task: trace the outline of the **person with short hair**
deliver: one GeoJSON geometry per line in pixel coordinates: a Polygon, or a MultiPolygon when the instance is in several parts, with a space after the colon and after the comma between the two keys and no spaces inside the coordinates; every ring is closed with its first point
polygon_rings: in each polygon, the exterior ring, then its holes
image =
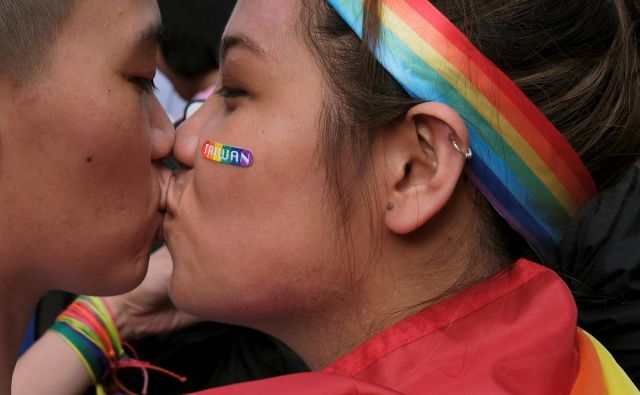
{"type": "Polygon", "coordinates": [[[0,347],[0,393],[8,395],[14,365],[29,318],[39,298],[48,290],[62,289],[78,293],[113,294],[134,288],[145,277],[150,249],[160,229],[163,217],[163,186],[171,174],[159,162],[171,152],[174,136],[172,125],[151,92],[162,21],[155,1],[102,0],[0,0],[0,169],[0,347]]]}

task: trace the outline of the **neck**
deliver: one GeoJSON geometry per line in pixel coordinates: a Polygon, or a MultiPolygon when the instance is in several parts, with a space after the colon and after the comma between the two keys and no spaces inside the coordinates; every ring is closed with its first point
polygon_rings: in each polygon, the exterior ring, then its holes
{"type": "Polygon", "coordinates": [[[422,267],[420,273],[394,270],[384,262],[369,262],[374,267],[380,267],[374,274],[369,274],[364,281],[350,294],[335,298],[335,302],[325,312],[311,311],[307,316],[300,314],[293,320],[289,317],[271,321],[287,325],[262,329],[282,340],[300,356],[311,370],[316,371],[324,369],[374,336],[398,322],[464,289],[464,284],[476,283],[480,278],[466,278],[469,263],[467,257],[461,258],[448,257],[446,261],[439,259],[433,261],[433,265],[426,264],[431,270],[427,273],[422,267]]]}
{"type": "Polygon", "coordinates": [[[388,277],[384,279],[380,278],[367,289],[360,288],[355,292],[342,298],[343,303],[336,303],[332,309],[320,314],[316,312],[310,314],[306,317],[300,316],[293,321],[289,318],[277,321],[286,322],[286,326],[265,329],[267,332],[282,340],[298,354],[312,371],[319,371],[329,366],[374,336],[400,321],[417,313],[435,303],[455,284],[455,279],[448,281],[441,275],[434,277],[441,283],[430,287],[422,276],[422,284],[411,283],[397,278],[388,277]],[[344,303],[345,300],[353,303],[344,303]]]}
{"type": "MultiPolygon", "coordinates": [[[[361,270],[357,284],[348,294],[335,297],[323,306],[324,311],[311,311],[305,316],[299,313],[292,322],[291,317],[271,321],[286,324],[275,328],[266,328],[268,332],[287,343],[307,364],[314,371],[324,369],[378,333],[398,322],[499,272],[501,268],[498,258],[491,256],[470,255],[474,245],[467,229],[473,229],[473,218],[464,207],[452,219],[444,217],[435,218],[421,229],[408,236],[402,236],[389,233],[384,236],[380,257],[373,262],[361,262],[357,265],[361,270]]],[[[368,247],[356,252],[356,256],[367,256],[368,247]]]]}
{"type": "Polygon", "coordinates": [[[19,355],[19,350],[32,313],[41,294],[34,289],[37,287],[30,287],[29,281],[18,281],[12,276],[4,275],[7,273],[0,273],[0,304],[2,307],[0,310],[0,349],[2,349],[0,356],[0,394],[10,393],[10,386],[12,374],[16,362],[19,355]]]}

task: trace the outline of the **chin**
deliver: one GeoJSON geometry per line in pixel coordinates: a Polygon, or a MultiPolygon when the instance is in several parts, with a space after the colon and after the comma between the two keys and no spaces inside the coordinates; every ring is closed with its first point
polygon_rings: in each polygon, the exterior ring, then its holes
{"type": "Polygon", "coordinates": [[[184,281],[181,281],[174,267],[174,271],[173,271],[169,289],[169,296],[173,304],[180,310],[200,317],[202,312],[197,308],[200,303],[195,303],[196,297],[193,292],[193,288],[184,285],[184,281]]]}
{"type": "Polygon", "coordinates": [[[187,277],[182,276],[180,271],[175,270],[175,265],[171,280],[169,290],[169,295],[172,302],[178,309],[192,315],[209,320],[220,320],[211,311],[213,301],[205,294],[207,286],[198,286],[187,277]]]}
{"type": "Polygon", "coordinates": [[[142,283],[146,275],[148,267],[148,258],[143,262],[137,262],[130,267],[118,274],[118,278],[116,282],[112,282],[110,288],[106,290],[104,295],[97,295],[100,296],[104,296],[122,294],[131,291],[142,283]]]}
{"type": "Polygon", "coordinates": [[[97,296],[109,296],[121,294],[131,291],[139,285],[145,277],[147,271],[149,258],[128,259],[124,265],[103,264],[103,270],[96,270],[91,277],[81,276],[77,276],[75,280],[75,284],[68,284],[69,286],[60,288],[78,294],[97,296]],[[85,277],[87,281],[76,281],[81,277],[85,277]]]}

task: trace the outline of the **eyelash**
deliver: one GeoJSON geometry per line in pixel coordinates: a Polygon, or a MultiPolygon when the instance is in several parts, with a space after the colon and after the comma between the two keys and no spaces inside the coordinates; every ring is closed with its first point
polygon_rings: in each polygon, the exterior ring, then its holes
{"type": "Polygon", "coordinates": [[[131,81],[135,86],[143,92],[146,93],[153,93],[157,91],[157,87],[155,84],[153,79],[150,79],[142,77],[135,77],[131,79],[131,81]]]}
{"type": "Polygon", "coordinates": [[[224,87],[224,86],[217,90],[216,95],[220,96],[226,99],[233,99],[246,96],[247,92],[242,89],[224,87]]]}

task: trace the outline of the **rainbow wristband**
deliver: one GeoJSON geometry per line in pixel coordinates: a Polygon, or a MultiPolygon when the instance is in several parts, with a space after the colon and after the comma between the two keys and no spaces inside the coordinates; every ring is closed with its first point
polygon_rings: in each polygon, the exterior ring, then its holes
{"type": "Polygon", "coordinates": [[[86,337],[65,322],[57,321],[49,330],[57,334],[64,340],[79,357],[86,369],[94,385],[97,385],[99,381],[105,377],[109,369],[109,362],[103,352],[86,337]]]}
{"type": "Polygon", "coordinates": [[[54,325],[51,330],[59,335],[76,353],[84,365],[95,387],[100,388],[100,382],[109,374],[111,369],[117,365],[118,361],[126,357],[118,332],[108,309],[100,297],[80,296],[58,316],[54,325]]]}
{"type": "MultiPolygon", "coordinates": [[[[180,376],[167,370],[139,360],[129,358],[125,352],[118,330],[113,320],[111,312],[103,300],[97,297],[80,296],[57,317],[56,322],[50,330],[58,334],[71,348],[78,356],[84,365],[95,387],[98,395],[106,394],[104,385],[100,383],[109,376],[114,387],[127,394],[135,394],[135,392],[128,390],[124,383],[119,380],[117,376],[118,370],[124,368],[137,368],[143,370],[144,383],[142,392],[145,393],[148,385],[148,377],[147,370],[154,370],[168,375],[182,382],[186,382],[186,377],[180,376]]],[[[136,356],[135,350],[132,349],[133,355],[136,356]]]]}

